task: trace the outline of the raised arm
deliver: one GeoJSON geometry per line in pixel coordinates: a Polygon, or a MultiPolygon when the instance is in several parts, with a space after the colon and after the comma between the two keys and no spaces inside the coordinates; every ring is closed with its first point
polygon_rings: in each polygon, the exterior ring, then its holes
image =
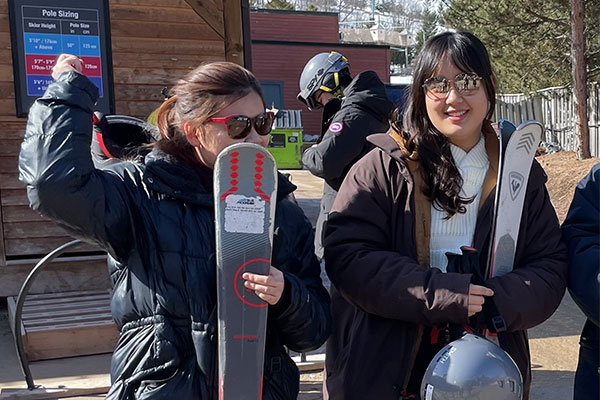
{"type": "Polygon", "coordinates": [[[129,250],[132,237],[130,204],[135,201],[135,190],[129,190],[140,184],[139,171],[132,164],[120,174],[113,172],[96,170],[91,160],[90,148],[92,129],[92,111],[99,92],[92,82],[73,68],[62,71],[48,88],[44,96],[37,100],[30,109],[26,132],[19,157],[20,180],[27,184],[27,194],[32,208],[38,210],[58,223],[79,238],[96,243],[105,249],[116,259],[122,259],[129,250]]]}

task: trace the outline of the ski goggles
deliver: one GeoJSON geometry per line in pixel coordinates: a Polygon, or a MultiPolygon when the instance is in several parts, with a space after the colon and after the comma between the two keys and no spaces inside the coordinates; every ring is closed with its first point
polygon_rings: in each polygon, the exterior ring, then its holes
{"type": "Polygon", "coordinates": [[[274,112],[265,112],[251,118],[243,115],[233,115],[220,118],[211,118],[206,120],[206,122],[213,122],[225,124],[228,135],[233,139],[242,139],[247,137],[250,133],[253,126],[258,134],[262,136],[268,135],[272,129],[274,118],[274,112]]]}
{"type": "Polygon", "coordinates": [[[467,96],[473,94],[480,88],[482,79],[481,77],[474,73],[463,73],[456,75],[453,81],[440,76],[426,79],[422,86],[428,94],[430,94],[439,99],[445,99],[449,94],[452,87],[462,96],[467,96]]]}

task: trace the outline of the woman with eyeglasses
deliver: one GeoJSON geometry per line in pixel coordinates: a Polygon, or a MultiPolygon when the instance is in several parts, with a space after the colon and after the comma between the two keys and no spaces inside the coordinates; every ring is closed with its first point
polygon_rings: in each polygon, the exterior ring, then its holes
{"type": "Polygon", "coordinates": [[[435,388],[428,394],[419,391],[426,368],[436,353],[465,328],[481,332],[490,329],[483,314],[484,305],[493,303],[506,325],[504,348],[519,366],[524,382],[524,399],[528,399],[531,375],[527,330],[547,319],[559,305],[565,290],[566,274],[566,251],[561,242],[558,221],[545,187],[546,177],[538,162],[534,162],[528,185],[513,273],[479,282],[476,273],[483,275],[488,254],[498,163],[498,138],[490,122],[494,111],[496,83],[487,51],[479,39],[467,32],[446,32],[433,37],[425,45],[417,60],[412,85],[403,116],[403,127],[395,123],[389,133],[371,136],[370,141],[377,147],[357,163],[345,179],[329,217],[325,241],[326,269],[332,283],[331,291],[334,325],[332,337],[328,341],[326,363],[329,399],[340,399],[436,399],[435,388]],[[462,245],[476,249],[479,255],[469,260],[472,273],[459,273],[449,267],[446,252],[461,254],[462,245]]]}
{"type": "MultiPolygon", "coordinates": [[[[21,180],[27,183],[31,207],[44,213],[78,237],[97,244],[109,252],[109,270],[113,286],[111,309],[120,334],[111,365],[111,388],[106,399],[217,399],[217,332],[214,210],[212,188],[214,162],[220,151],[232,143],[249,142],[267,146],[274,115],[266,111],[259,83],[249,71],[233,63],[219,62],[202,65],[177,82],[172,91],[173,96],[160,107],[157,120],[161,138],[154,144],[143,165],[125,162],[100,170],[94,169],[90,155],[93,107],[98,95],[97,87],[81,73],[82,61],[74,56],[61,54],[52,72],[55,80],[31,108],[19,162],[21,180]]],[[[286,198],[296,188],[288,180],[279,176],[272,265],[269,275],[244,274],[245,286],[269,304],[263,387],[263,399],[296,399],[299,388],[299,371],[285,349],[308,351],[322,346],[330,331],[329,297],[321,281],[319,264],[314,254],[311,225],[298,206],[286,198]]]]}

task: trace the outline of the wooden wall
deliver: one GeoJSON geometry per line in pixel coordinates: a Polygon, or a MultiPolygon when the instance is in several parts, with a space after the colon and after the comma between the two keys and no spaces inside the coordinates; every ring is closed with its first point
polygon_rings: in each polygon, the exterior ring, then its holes
{"type": "MultiPolygon", "coordinates": [[[[226,50],[224,37],[233,33],[224,29],[217,33],[219,22],[226,27],[227,10],[240,11],[240,0],[214,0],[187,1],[182,0],[109,0],[116,113],[145,118],[162,102],[161,88],[168,86],[202,62],[229,59],[232,52],[239,51],[239,46],[231,46],[226,50]],[[196,13],[189,4],[206,8],[205,13],[222,16],[208,23],[196,13]]],[[[25,275],[37,259],[61,244],[71,239],[62,229],[29,208],[24,185],[18,181],[17,164],[18,154],[27,119],[15,117],[15,100],[7,0],[0,0],[0,296],[15,295],[25,275]]],[[[49,276],[47,283],[37,285],[33,292],[68,290],[74,287],[100,287],[108,285],[104,258],[96,256],[85,256],[57,263],[55,270],[65,273],[49,276]],[[102,273],[96,271],[101,265],[102,273]]]]}
{"type": "MultiPolygon", "coordinates": [[[[114,85],[117,113],[145,118],[159,105],[162,99],[160,92],[164,86],[168,86],[202,62],[225,60],[224,40],[203,19],[198,16],[184,0],[111,0],[110,5],[114,85]]],[[[220,5],[222,12],[222,1],[220,5]]]]}

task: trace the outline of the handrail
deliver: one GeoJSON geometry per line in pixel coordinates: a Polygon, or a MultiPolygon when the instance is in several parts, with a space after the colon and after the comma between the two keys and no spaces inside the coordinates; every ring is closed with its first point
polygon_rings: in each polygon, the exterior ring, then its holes
{"type": "Polygon", "coordinates": [[[14,320],[15,344],[19,361],[27,384],[28,390],[32,390],[36,389],[32,375],[29,367],[29,363],[23,345],[23,341],[20,328],[22,316],[22,311],[26,296],[34,280],[45,267],[67,250],[82,242],[79,240],[74,240],[60,246],[48,254],[37,263],[27,276],[20,290],[17,300],[14,320]]]}

